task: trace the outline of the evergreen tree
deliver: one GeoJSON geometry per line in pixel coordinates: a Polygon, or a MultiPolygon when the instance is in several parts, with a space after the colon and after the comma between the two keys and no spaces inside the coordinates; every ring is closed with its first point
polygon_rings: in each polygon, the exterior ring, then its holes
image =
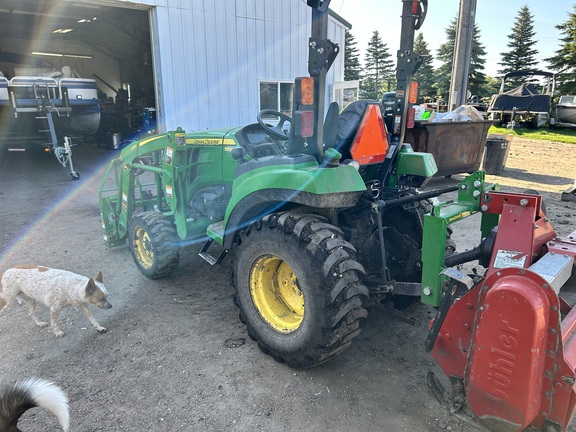
{"type": "Polygon", "coordinates": [[[418,103],[422,103],[426,100],[434,100],[435,90],[433,87],[435,80],[434,73],[434,69],[432,65],[433,57],[422,33],[418,33],[414,43],[413,51],[423,57],[423,61],[420,67],[412,79],[418,82],[419,86],[418,91],[418,103]]]}
{"type": "Polygon", "coordinates": [[[357,43],[352,33],[348,29],[345,32],[345,46],[344,69],[344,78],[346,81],[353,80],[360,80],[360,71],[361,69],[359,59],[360,54],[357,47],[357,43]]]}
{"type": "MultiPolygon", "coordinates": [[[[437,95],[448,101],[453,62],[454,51],[456,38],[456,32],[457,18],[453,18],[449,25],[445,30],[447,40],[437,51],[437,57],[442,63],[436,71],[436,81],[434,85],[437,95]]],[[[484,84],[485,86],[486,76],[483,72],[485,63],[486,50],[480,42],[480,32],[476,24],[474,24],[472,45],[468,79],[468,89],[471,94],[481,97],[485,96],[482,91],[484,84]]]]}
{"type": "MultiPolygon", "coordinates": [[[[525,4],[519,11],[511,32],[508,36],[509,41],[507,46],[511,50],[500,54],[502,59],[498,64],[502,65],[502,69],[497,72],[502,75],[510,72],[529,69],[533,68],[538,62],[536,58],[538,51],[534,48],[536,43],[534,39],[536,33],[534,30],[533,16],[530,11],[529,7],[525,4]]],[[[510,88],[516,87],[526,79],[521,77],[508,79],[506,84],[510,84],[510,88]]]]}
{"type": "Polygon", "coordinates": [[[473,38],[471,52],[471,60],[468,79],[468,89],[472,95],[476,95],[480,97],[486,96],[481,92],[486,84],[486,76],[484,72],[486,60],[486,49],[480,42],[481,33],[476,24],[474,25],[473,38]]]}
{"type": "Polygon", "coordinates": [[[452,69],[456,35],[456,18],[454,18],[445,30],[447,41],[438,48],[437,53],[437,59],[442,63],[436,70],[436,79],[433,86],[436,91],[436,95],[448,102],[452,69]]]}
{"type": "Polygon", "coordinates": [[[387,45],[383,43],[378,31],[374,31],[372,37],[369,41],[365,56],[365,71],[362,77],[363,78],[361,88],[363,94],[363,98],[370,99],[380,99],[384,91],[391,90],[395,81],[394,72],[394,63],[391,59],[392,56],[387,45]]]}
{"type": "Polygon", "coordinates": [[[561,94],[576,94],[576,5],[573,5],[573,11],[568,16],[568,20],[565,22],[555,27],[562,33],[560,48],[556,51],[554,56],[546,59],[552,70],[556,71],[557,89],[561,94]]]}

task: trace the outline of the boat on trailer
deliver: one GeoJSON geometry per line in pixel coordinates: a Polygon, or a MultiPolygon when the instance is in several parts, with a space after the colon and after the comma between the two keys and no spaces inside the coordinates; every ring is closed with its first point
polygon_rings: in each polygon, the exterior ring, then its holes
{"type": "Polygon", "coordinates": [[[550,118],[551,99],[554,92],[555,82],[555,74],[550,72],[537,70],[522,70],[507,73],[503,76],[499,93],[492,96],[487,111],[490,120],[498,121],[502,124],[515,123],[525,124],[534,127],[543,127],[549,122],[550,118]],[[524,78],[525,82],[513,89],[505,92],[505,86],[507,81],[516,78],[524,78]],[[537,84],[532,83],[537,76],[544,80],[541,91],[538,91],[537,84]]]}
{"type": "Polygon", "coordinates": [[[571,124],[576,126],[576,96],[572,95],[565,95],[561,96],[556,106],[556,116],[559,123],[564,123],[571,124]]]}
{"type": "Polygon", "coordinates": [[[79,174],[73,169],[71,149],[74,137],[94,134],[98,129],[100,122],[100,103],[95,79],[76,77],[69,67],[64,66],[61,73],[52,74],[53,76],[16,76],[10,79],[0,76],[0,111],[11,111],[14,121],[10,123],[8,130],[11,141],[19,138],[27,142],[45,141],[40,144],[53,154],[64,167],[69,166],[72,179],[79,179],[79,174]],[[46,142],[46,133],[50,141],[46,142]]]}

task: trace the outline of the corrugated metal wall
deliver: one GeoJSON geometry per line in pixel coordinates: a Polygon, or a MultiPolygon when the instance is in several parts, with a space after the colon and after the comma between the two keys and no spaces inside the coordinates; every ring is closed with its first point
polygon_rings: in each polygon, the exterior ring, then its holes
{"type": "MultiPolygon", "coordinates": [[[[119,0],[127,6],[144,5],[150,6],[152,45],[156,78],[159,123],[162,130],[169,130],[181,126],[188,131],[241,125],[256,121],[259,97],[259,80],[292,80],[297,76],[307,76],[307,44],[310,31],[311,9],[301,0],[119,0]]],[[[344,26],[331,18],[329,38],[338,43],[342,50],[327,78],[329,96],[331,82],[343,80],[344,26]]]]}

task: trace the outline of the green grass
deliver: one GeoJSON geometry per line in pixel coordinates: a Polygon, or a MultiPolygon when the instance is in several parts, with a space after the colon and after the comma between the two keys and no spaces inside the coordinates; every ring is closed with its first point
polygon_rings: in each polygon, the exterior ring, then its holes
{"type": "MultiPolygon", "coordinates": [[[[553,127],[555,128],[545,127],[536,129],[516,127],[513,131],[512,135],[528,139],[553,141],[571,144],[576,144],[576,128],[565,128],[553,127]]],[[[497,134],[506,134],[509,132],[504,128],[491,126],[488,133],[497,134]]]]}

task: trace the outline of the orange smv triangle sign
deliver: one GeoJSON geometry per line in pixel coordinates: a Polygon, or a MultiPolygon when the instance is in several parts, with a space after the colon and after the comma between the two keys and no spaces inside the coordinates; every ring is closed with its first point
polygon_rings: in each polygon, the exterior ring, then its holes
{"type": "Polygon", "coordinates": [[[358,161],[361,165],[365,165],[379,163],[384,160],[389,147],[388,138],[379,105],[375,104],[368,104],[364,113],[360,126],[351,147],[351,154],[354,160],[358,161]]]}

